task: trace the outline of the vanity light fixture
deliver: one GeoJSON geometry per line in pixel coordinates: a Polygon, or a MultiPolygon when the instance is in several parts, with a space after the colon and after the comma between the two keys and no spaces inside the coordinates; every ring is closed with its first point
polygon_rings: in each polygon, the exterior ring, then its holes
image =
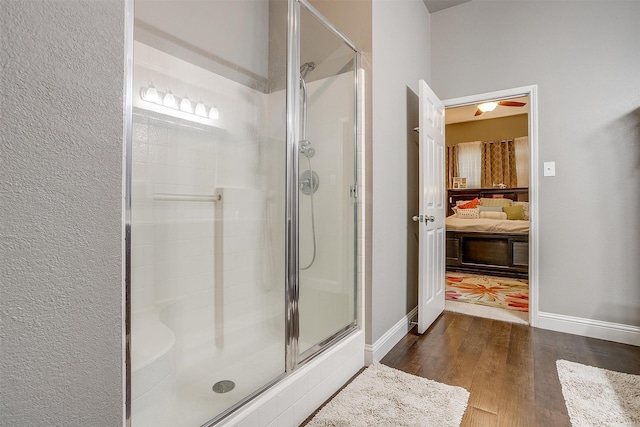
{"type": "Polygon", "coordinates": [[[211,108],[209,112],[209,118],[213,120],[218,120],[219,118],[219,112],[218,110],[215,106],[211,108]]]}
{"type": "Polygon", "coordinates": [[[142,87],[140,93],[141,99],[145,101],[161,107],[165,107],[169,109],[176,110],[199,117],[200,120],[205,119],[218,120],[220,115],[217,107],[207,107],[200,98],[198,103],[194,106],[190,99],[185,95],[183,98],[177,97],[168,89],[164,93],[157,90],[151,82],[146,87],[142,87]]]}
{"type": "Polygon", "coordinates": [[[145,88],[144,86],[141,90],[141,98],[146,101],[154,103],[159,103],[160,98],[158,92],[151,82],[150,84],[149,82],[149,86],[145,88]]]}
{"type": "Polygon", "coordinates": [[[193,114],[194,113],[192,105],[190,100],[186,96],[181,100],[180,105],[180,110],[184,112],[193,114]]]}
{"type": "Polygon", "coordinates": [[[175,96],[172,94],[170,90],[167,90],[166,94],[164,95],[163,100],[162,102],[165,107],[173,108],[174,109],[178,109],[178,103],[175,96]]]}
{"type": "Polygon", "coordinates": [[[207,117],[207,113],[205,105],[203,104],[201,99],[200,99],[195,108],[195,114],[202,117],[207,117]]]}

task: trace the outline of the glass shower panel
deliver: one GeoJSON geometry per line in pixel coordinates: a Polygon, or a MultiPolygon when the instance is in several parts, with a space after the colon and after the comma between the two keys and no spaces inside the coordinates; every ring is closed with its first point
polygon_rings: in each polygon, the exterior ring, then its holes
{"type": "Polygon", "coordinates": [[[355,288],[354,260],[355,200],[350,192],[355,182],[355,93],[356,53],[342,40],[302,6],[300,17],[300,132],[298,217],[299,233],[299,331],[298,346],[301,360],[315,353],[329,339],[355,323],[355,288]]]}
{"type": "Polygon", "coordinates": [[[135,0],[132,143],[131,148],[131,316],[131,417],[133,426],[200,425],[221,416],[281,376],[285,370],[285,258],[285,141],[286,1],[153,1],[135,0]]]}

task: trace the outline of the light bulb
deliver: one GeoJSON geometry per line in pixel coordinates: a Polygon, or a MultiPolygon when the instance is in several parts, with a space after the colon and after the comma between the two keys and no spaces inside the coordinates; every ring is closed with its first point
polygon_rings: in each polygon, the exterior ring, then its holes
{"type": "Polygon", "coordinates": [[[195,108],[195,114],[202,117],[207,117],[207,113],[205,105],[204,105],[200,99],[195,108]]]}
{"type": "Polygon", "coordinates": [[[158,93],[156,89],[151,82],[147,88],[142,88],[141,91],[141,98],[146,101],[148,102],[157,103],[159,102],[159,97],[158,93]]]}
{"type": "Polygon", "coordinates": [[[498,105],[498,103],[496,102],[487,102],[478,105],[478,109],[484,113],[493,111],[498,105]]]}
{"type": "Polygon", "coordinates": [[[209,112],[209,118],[214,120],[218,120],[219,118],[219,112],[218,110],[215,106],[211,108],[209,112]]]}
{"type": "Polygon", "coordinates": [[[169,89],[167,92],[164,97],[163,100],[163,105],[170,108],[177,109],[178,109],[178,105],[176,100],[174,96],[169,89]]]}
{"type": "Polygon", "coordinates": [[[191,102],[191,101],[185,96],[180,103],[180,110],[184,112],[193,114],[193,110],[191,102]]]}

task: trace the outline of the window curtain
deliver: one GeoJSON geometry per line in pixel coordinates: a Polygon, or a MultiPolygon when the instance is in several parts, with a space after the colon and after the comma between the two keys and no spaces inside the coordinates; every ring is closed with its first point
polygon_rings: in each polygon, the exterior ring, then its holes
{"type": "Polygon", "coordinates": [[[461,143],[457,144],[458,150],[458,177],[467,177],[467,188],[481,188],[481,168],[482,142],[480,141],[473,142],[461,143]]]}
{"type": "Polygon", "coordinates": [[[508,188],[517,187],[515,144],[513,140],[498,141],[486,142],[482,144],[482,177],[481,184],[482,188],[489,188],[496,187],[502,184],[508,188]]]}
{"type": "Polygon", "coordinates": [[[458,177],[458,152],[457,145],[446,146],[446,158],[447,184],[447,188],[453,188],[453,177],[458,177]]]}
{"type": "Polygon", "coordinates": [[[529,142],[528,137],[519,137],[514,139],[517,182],[517,187],[528,188],[529,184],[529,142]]]}

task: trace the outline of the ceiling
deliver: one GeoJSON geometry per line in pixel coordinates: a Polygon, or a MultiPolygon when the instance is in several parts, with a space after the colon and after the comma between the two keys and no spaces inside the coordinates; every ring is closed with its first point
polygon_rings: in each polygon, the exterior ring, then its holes
{"type": "Polygon", "coordinates": [[[465,3],[472,0],[423,0],[426,6],[429,13],[434,13],[439,11],[445,9],[465,3]]]}
{"type": "Polygon", "coordinates": [[[478,116],[474,116],[478,104],[474,104],[446,109],[445,118],[445,124],[449,124],[474,121],[491,119],[528,113],[529,105],[528,97],[526,95],[525,97],[509,98],[510,101],[514,101],[523,102],[528,104],[522,107],[514,107],[498,106],[494,111],[485,113],[478,116]]]}

